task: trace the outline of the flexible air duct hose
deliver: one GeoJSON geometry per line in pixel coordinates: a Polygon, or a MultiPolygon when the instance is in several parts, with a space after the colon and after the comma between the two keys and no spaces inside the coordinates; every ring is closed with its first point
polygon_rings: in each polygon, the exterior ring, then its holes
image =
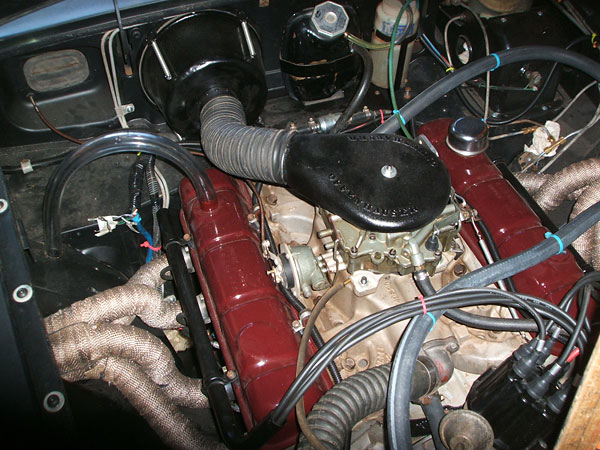
{"type": "MultiPolygon", "coordinates": [[[[381,410],[385,405],[390,368],[388,364],[358,373],[344,380],[325,393],[314,406],[308,417],[308,422],[312,431],[321,441],[327,447],[333,450],[344,448],[346,437],[356,423],[360,420],[376,411],[381,410]]],[[[297,449],[304,450],[311,448],[310,444],[302,434],[297,449]]]]}
{"type": "Polygon", "coordinates": [[[295,133],[291,131],[247,126],[243,106],[235,97],[223,95],[214,98],[208,101],[201,111],[201,133],[202,145],[206,154],[212,163],[220,169],[234,176],[278,184],[284,184],[284,163],[285,151],[290,139],[295,133]]]}

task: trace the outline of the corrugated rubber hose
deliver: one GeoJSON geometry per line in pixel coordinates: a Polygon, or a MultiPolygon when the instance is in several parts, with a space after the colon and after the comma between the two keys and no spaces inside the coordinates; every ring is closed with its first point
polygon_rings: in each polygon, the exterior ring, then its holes
{"type": "MultiPolygon", "coordinates": [[[[325,393],[314,406],[308,417],[308,423],[313,432],[327,448],[335,450],[344,448],[346,436],[352,429],[354,425],[365,417],[381,409],[385,406],[390,368],[389,363],[359,373],[348,378],[325,393]]],[[[302,434],[297,447],[298,450],[306,450],[312,447],[302,434]]]]}
{"type": "Polygon", "coordinates": [[[290,139],[295,133],[291,131],[247,126],[243,106],[235,97],[223,95],[214,98],[208,101],[201,111],[201,140],[204,151],[212,163],[220,169],[234,176],[278,184],[284,184],[284,162],[286,150],[290,139]]]}

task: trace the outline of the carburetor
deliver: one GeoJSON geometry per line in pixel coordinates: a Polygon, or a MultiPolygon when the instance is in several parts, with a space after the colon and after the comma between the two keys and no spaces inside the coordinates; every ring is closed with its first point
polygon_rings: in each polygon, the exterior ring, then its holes
{"type": "MultiPolygon", "coordinates": [[[[368,231],[355,226],[344,220],[339,216],[320,208],[316,210],[313,238],[308,242],[309,235],[304,239],[307,244],[281,243],[279,256],[271,255],[276,267],[271,273],[277,280],[307,298],[311,297],[313,291],[320,291],[329,287],[328,271],[332,264],[341,264],[348,273],[365,270],[380,273],[406,275],[418,270],[425,270],[433,276],[444,252],[451,250],[459,231],[465,213],[452,195],[451,200],[437,218],[416,230],[390,233],[368,231]],[[315,247],[322,247],[327,252],[321,253],[315,247]],[[336,261],[337,255],[341,256],[341,261],[336,261]]],[[[302,209],[297,205],[302,201],[296,200],[294,209],[302,209]]]]}
{"type": "Polygon", "coordinates": [[[338,248],[346,265],[346,270],[350,273],[360,270],[371,270],[383,273],[397,273],[404,276],[417,270],[427,270],[432,276],[444,250],[448,251],[460,229],[461,219],[461,212],[458,205],[452,200],[444,209],[438,218],[416,230],[391,233],[375,232],[360,229],[337,216],[321,210],[321,215],[328,228],[317,233],[320,239],[331,237],[331,242],[325,244],[325,248],[333,248],[333,241],[338,240],[338,248]]]}

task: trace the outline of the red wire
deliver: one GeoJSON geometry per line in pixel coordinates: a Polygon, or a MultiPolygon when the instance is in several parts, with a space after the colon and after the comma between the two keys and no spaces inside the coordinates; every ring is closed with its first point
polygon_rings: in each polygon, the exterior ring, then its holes
{"type": "Polygon", "coordinates": [[[571,363],[574,359],[580,355],[580,351],[578,347],[575,347],[574,349],[569,355],[566,361],[567,363],[571,363]]]}
{"type": "Polygon", "coordinates": [[[148,248],[155,252],[157,252],[161,250],[161,246],[155,247],[151,246],[148,241],[146,241],[141,244],[140,243],[140,247],[143,247],[148,248]]]}

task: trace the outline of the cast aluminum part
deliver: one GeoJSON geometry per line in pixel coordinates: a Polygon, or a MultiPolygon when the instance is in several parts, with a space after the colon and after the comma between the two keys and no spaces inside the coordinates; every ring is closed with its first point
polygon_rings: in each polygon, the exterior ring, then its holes
{"type": "MultiPolygon", "coordinates": [[[[327,231],[323,217],[315,208],[295,197],[282,187],[265,185],[262,194],[275,240],[284,244],[305,245],[311,248],[314,254],[325,262],[332,278],[338,261],[340,280],[351,279],[351,289],[343,289],[331,300],[320,314],[317,326],[326,341],[346,327],[369,315],[390,307],[413,299],[419,294],[411,275],[401,275],[394,271],[387,273],[380,270],[367,270],[359,268],[349,273],[345,264],[346,258],[342,249],[334,256],[329,244],[335,233],[331,230],[327,231]]],[[[463,404],[472,383],[488,368],[497,366],[526,340],[517,333],[483,331],[469,328],[442,317],[428,338],[428,344],[424,348],[436,355],[441,348],[450,356],[455,369],[454,374],[440,390],[446,404],[459,407],[463,404]]],[[[406,324],[402,323],[386,329],[362,341],[337,358],[336,363],[344,378],[364,370],[389,362],[406,324]]],[[[468,272],[480,267],[480,263],[471,251],[453,231],[452,237],[448,237],[447,249],[441,252],[437,264],[433,266],[432,284],[438,289],[468,272]]],[[[488,305],[470,308],[474,313],[496,317],[511,317],[505,308],[488,305]]],[[[306,302],[309,307],[313,306],[320,293],[314,292],[306,302]]],[[[420,416],[420,408],[413,411],[416,416],[420,416]]],[[[456,212],[452,211],[448,215],[453,217],[456,212]]]]}
{"type": "MultiPolygon", "coordinates": [[[[437,150],[450,175],[453,187],[458,195],[462,196],[486,224],[502,258],[506,258],[529,248],[543,240],[548,230],[522,197],[516,191],[485,153],[469,157],[464,157],[452,151],[446,144],[446,135],[452,119],[439,119],[423,125],[418,131],[426,135],[437,150]]],[[[518,291],[527,294],[537,296],[558,304],[566,293],[582,277],[582,272],[571,253],[568,251],[563,254],[554,256],[524,271],[514,275],[513,279],[518,291]]],[[[486,260],[478,249],[478,239],[472,227],[466,226],[461,229],[461,237],[477,255],[480,261],[486,260]]],[[[593,306],[588,313],[593,317],[593,306]]],[[[557,345],[552,352],[559,352],[557,345]]]]}
{"type": "Polygon", "coordinates": [[[452,201],[443,211],[438,218],[416,231],[392,233],[371,232],[357,228],[342,219],[338,216],[329,214],[325,211],[320,211],[327,229],[332,231],[331,238],[339,239],[339,249],[346,264],[348,272],[352,273],[357,270],[374,270],[384,273],[398,273],[403,275],[424,269],[433,274],[441,259],[442,253],[448,251],[454,238],[460,229],[460,207],[452,201]]]}
{"type": "Polygon", "coordinates": [[[282,242],[280,250],[281,255],[279,258],[283,271],[281,279],[287,287],[293,290],[296,295],[301,294],[306,298],[310,298],[313,291],[318,291],[326,289],[331,285],[326,277],[327,271],[326,264],[322,257],[316,258],[312,249],[306,245],[292,246],[282,242]]]}

